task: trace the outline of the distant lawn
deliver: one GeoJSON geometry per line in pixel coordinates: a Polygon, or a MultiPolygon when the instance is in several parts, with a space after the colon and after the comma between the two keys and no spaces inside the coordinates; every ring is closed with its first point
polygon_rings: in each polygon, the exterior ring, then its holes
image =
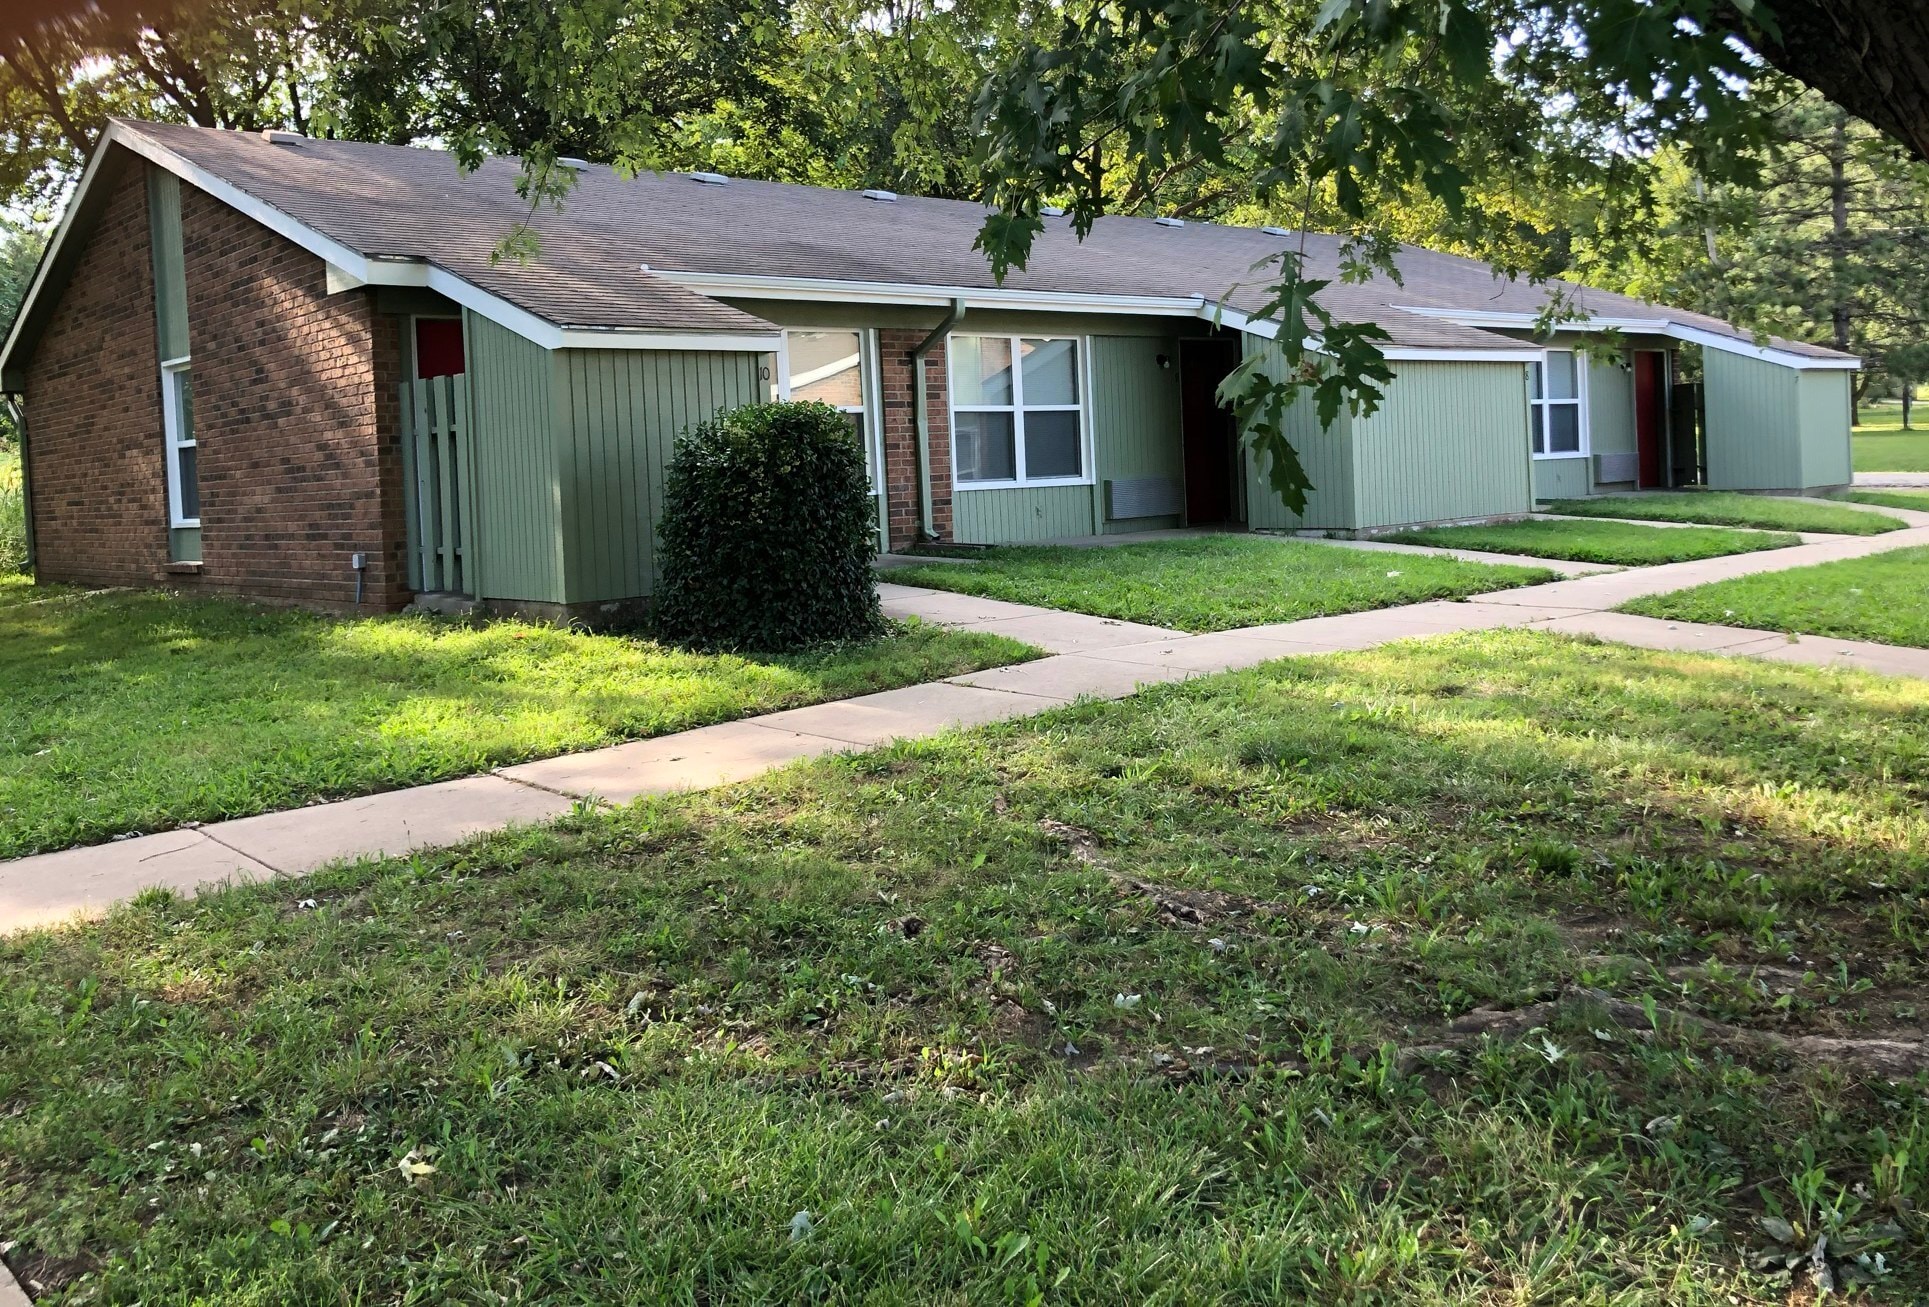
{"type": "MultiPolygon", "coordinates": [[[[1929,472],[1929,431],[1916,431],[1908,433],[1882,434],[1856,434],[1853,438],[1853,469],[1858,472],[1929,472]]],[[[1929,405],[1925,405],[1925,413],[1929,413],[1929,405]]]]}
{"type": "Polygon", "coordinates": [[[875,643],[785,659],[697,655],[636,639],[508,621],[469,625],[427,618],[332,619],[221,600],[187,600],[156,592],[47,591],[7,577],[0,589],[0,859],[108,838],[451,778],[507,764],[946,676],[1024,658],[1036,651],[1001,638],[915,627],[875,643]]]}
{"type": "Polygon", "coordinates": [[[1678,620],[1873,641],[1893,645],[1929,648],[1929,547],[1917,547],[1856,559],[1727,580],[1679,592],[1640,599],[1623,606],[1625,611],[1678,620]]]}
{"type": "Polygon", "coordinates": [[[1547,570],[1483,565],[1423,556],[1398,557],[1276,537],[1221,535],[1109,547],[998,547],[970,553],[971,564],[944,563],[890,571],[889,581],[1199,632],[1213,631],[1467,595],[1552,579],[1547,570]]]}
{"type": "Polygon", "coordinates": [[[1399,533],[1379,538],[1400,543],[1524,555],[1540,558],[1627,565],[1650,565],[1785,547],[1800,542],[1795,534],[1698,527],[1665,528],[1610,521],[1586,522],[1529,520],[1506,523],[1434,528],[1399,533]]]}
{"type": "Polygon", "coordinates": [[[1839,498],[1859,503],[1929,512],[1929,489],[1918,490],[1901,488],[1844,492],[1839,498]]]}
{"type": "Polygon", "coordinates": [[[1742,493],[1698,491],[1556,500],[1545,511],[1575,516],[1672,521],[1769,530],[1870,535],[1901,529],[1904,524],[1890,517],[1859,510],[1742,493]]]}
{"type": "Polygon", "coordinates": [[[0,1223],[8,1262],[52,1303],[307,1304],[1318,1304],[1322,1307],[1751,1307],[1812,1303],[1809,1250],[1838,1278],[1881,1276],[1852,1305],[1929,1302],[1924,1079],[1858,1057],[1890,1039],[1915,1048],[1929,1001],[1929,683],[1647,651],[1510,631],[1299,660],[800,768],[713,793],[672,796],[468,845],[184,900],[152,893],[103,923],[0,940],[0,1223]]]}
{"type": "Polygon", "coordinates": [[[1904,432],[1901,426],[1901,407],[1899,403],[1865,404],[1861,407],[1862,422],[1853,429],[1853,467],[1856,472],[1929,472],[1929,429],[1925,429],[1925,422],[1929,422],[1929,405],[1918,404],[1912,412],[1912,430],[1904,432]]]}

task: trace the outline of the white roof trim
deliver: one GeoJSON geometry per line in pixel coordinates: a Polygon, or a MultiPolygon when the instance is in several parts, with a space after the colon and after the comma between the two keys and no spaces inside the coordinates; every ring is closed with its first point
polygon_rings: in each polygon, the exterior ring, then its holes
{"type": "Polygon", "coordinates": [[[330,292],[368,285],[428,288],[545,348],[776,351],[781,336],[776,330],[702,332],[574,327],[551,322],[440,267],[418,259],[369,257],[344,245],[122,124],[112,123],[90,159],[19,312],[0,358],[0,367],[10,358],[62,243],[67,239],[84,195],[112,146],[118,144],[233,208],[325,261],[330,292]]]}
{"type": "Polygon", "coordinates": [[[792,298],[814,301],[949,307],[955,300],[964,299],[968,309],[1002,309],[1050,312],[1103,312],[1159,316],[1194,317],[1206,301],[1202,295],[1170,297],[963,287],[798,277],[694,272],[652,267],[653,274],[709,296],[721,298],[792,298]]]}
{"type": "MultiPolygon", "coordinates": [[[[1727,336],[1707,329],[1662,318],[1594,316],[1555,323],[1556,329],[1636,332],[1663,335],[1671,338],[1797,370],[1861,370],[1860,358],[1842,357],[1817,358],[1770,346],[1759,346],[1751,340],[1727,336]]],[[[1533,313],[1396,305],[1401,311],[1472,327],[1500,327],[1512,329],[1531,329],[1540,324],[1540,316],[1533,313]]]]}
{"type": "MultiPolygon", "coordinates": [[[[1503,348],[1434,347],[1389,345],[1380,347],[1383,357],[1392,361],[1527,363],[1542,361],[1543,350],[1527,348],[1503,348]]],[[[1202,310],[1200,316],[1244,333],[1270,340],[1277,339],[1278,324],[1269,320],[1257,319],[1229,307],[1208,303],[1202,310]]],[[[1307,349],[1320,350],[1323,344],[1316,338],[1309,338],[1306,342],[1307,349]]]]}

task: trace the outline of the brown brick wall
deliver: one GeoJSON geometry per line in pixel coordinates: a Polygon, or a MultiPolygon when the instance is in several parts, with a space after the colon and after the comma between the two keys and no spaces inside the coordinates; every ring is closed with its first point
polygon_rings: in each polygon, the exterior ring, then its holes
{"type": "Polygon", "coordinates": [[[365,606],[394,609],[407,601],[401,465],[391,388],[397,377],[398,331],[394,320],[375,313],[370,291],[327,294],[324,262],[201,191],[183,186],[183,228],[202,503],[203,588],[334,609],[353,604],[355,582],[349,559],[357,551],[368,553],[365,606]]]}
{"type": "Polygon", "coordinates": [[[27,423],[38,576],[43,581],[118,585],[147,584],[163,579],[167,553],[167,513],[155,317],[145,184],[139,165],[123,166],[100,219],[32,357],[27,376],[27,423]]]}
{"type": "Polygon", "coordinates": [[[393,385],[399,378],[400,341],[397,320],[377,314],[367,290],[327,295],[324,262],[190,185],[182,185],[184,245],[202,512],[202,567],[188,574],[168,570],[165,471],[143,165],[128,165],[29,366],[27,400],[39,573],[44,580],[123,584],[155,584],[333,609],[353,606],[352,552],[369,554],[364,607],[390,610],[406,602],[402,484],[393,385]]]}
{"type": "MultiPolygon", "coordinates": [[[[909,357],[930,329],[881,328],[878,333],[889,536],[892,549],[902,549],[916,541],[920,528],[914,368],[909,357]]],[[[934,528],[940,540],[952,540],[952,495],[946,346],[942,341],[926,355],[927,395],[934,528]]]]}

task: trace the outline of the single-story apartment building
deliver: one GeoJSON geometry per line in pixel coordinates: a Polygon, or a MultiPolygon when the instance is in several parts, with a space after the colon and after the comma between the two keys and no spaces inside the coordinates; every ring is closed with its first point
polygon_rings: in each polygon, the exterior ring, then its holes
{"type": "MultiPolygon", "coordinates": [[[[1211,523],[1350,533],[1524,513],[1544,498],[1689,483],[1748,490],[1816,490],[1850,481],[1849,356],[1592,289],[1561,285],[1574,310],[1551,340],[1534,336],[1549,289],[1505,281],[1479,261],[1405,247],[1397,282],[1333,283],[1322,299],[1342,319],[1378,323],[1396,376],[1378,411],[1319,430],[1308,405],[1294,408],[1295,441],[1317,486],[1303,514],[1286,511],[1240,444],[1215,389],[1242,357],[1277,359],[1259,264],[1302,239],[1284,230],[1107,216],[1082,242],[1053,214],[1027,268],[998,284],[973,242],[986,213],[979,204],[674,173],[624,178],[584,162],[559,213],[518,198],[516,160],[492,159],[470,175],[435,150],[115,121],[89,163],[0,354],[0,385],[22,418],[36,574],[45,581],[167,586],[329,607],[398,608],[418,595],[591,620],[648,602],[666,467],[678,434],[719,410],[772,396],[822,399],[848,412],[870,461],[881,545],[1020,542],[1211,523]],[[1700,351],[1702,422],[1676,362],[1684,345],[1700,351]],[[541,242],[530,259],[491,257],[522,222],[541,242]]],[[[1309,272],[1336,273],[1342,240],[1308,235],[1309,272]]]]}

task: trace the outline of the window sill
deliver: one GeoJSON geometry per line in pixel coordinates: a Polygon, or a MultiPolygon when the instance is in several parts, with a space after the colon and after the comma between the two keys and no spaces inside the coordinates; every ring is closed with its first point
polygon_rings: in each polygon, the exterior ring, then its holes
{"type": "Polygon", "coordinates": [[[201,561],[170,561],[164,564],[163,571],[168,574],[187,575],[197,574],[202,571],[203,565],[201,561]]]}
{"type": "Polygon", "coordinates": [[[954,481],[953,492],[966,492],[999,490],[1089,487],[1095,483],[1090,479],[1053,479],[1045,480],[983,482],[954,481]]]}
{"type": "Polygon", "coordinates": [[[1536,461],[1569,461],[1585,459],[1589,457],[1588,451],[1577,451],[1562,453],[1535,453],[1530,456],[1536,461]]]}

